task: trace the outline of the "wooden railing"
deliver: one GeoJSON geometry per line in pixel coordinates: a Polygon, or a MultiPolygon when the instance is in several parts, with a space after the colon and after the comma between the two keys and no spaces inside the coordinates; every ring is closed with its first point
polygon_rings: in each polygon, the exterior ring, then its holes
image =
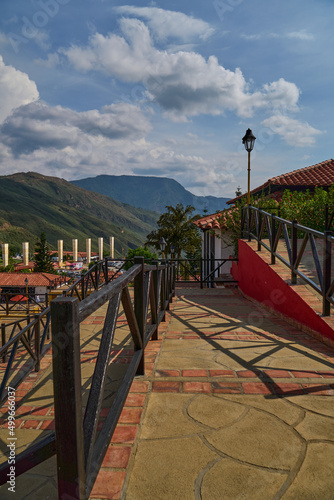
{"type": "Polygon", "coordinates": [[[275,215],[251,206],[243,207],[241,230],[241,238],[247,237],[250,242],[252,238],[257,241],[257,247],[258,251],[264,248],[271,253],[271,264],[275,264],[277,258],[291,270],[291,283],[296,284],[299,277],[322,297],[322,310],[324,316],[330,316],[330,307],[334,302],[333,296],[334,290],[334,281],[332,277],[332,247],[334,240],[331,231],[320,232],[301,225],[295,221],[288,221],[275,215]],[[302,271],[300,267],[308,242],[313,260],[312,269],[306,275],[307,269],[302,271]],[[282,256],[282,251],[278,253],[278,245],[280,241],[284,241],[287,256],[282,256]],[[321,251],[317,246],[317,242],[321,242],[321,251]]]}
{"type": "Polygon", "coordinates": [[[74,282],[68,289],[64,291],[64,295],[77,297],[79,301],[84,299],[94,291],[94,292],[111,281],[112,281],[122,273],[125,265],[129,261],[122,259],[117,261],[120,265],[117,269],[108,266],[113,259],[109,258],[106,258],[94,264],[87,272],[83,274],[77,279],[74,282]]]}
{"type": "Polygon", "coordinates": [[[32,307],[36,312],[40,312],[45,309],[48,305],[48,293],[38,295],[43,298],[43,302],[38,301],[35,294],[31,294],[24,292],[20,293],[4,292],[0,292],[0,314],[7,316],[11,313],[13,316],[17,312],[25,312],[28,314],[32,307]],[[19,295],[23,298],[18,301],[11,300],[19,295]]]}
{"type": "Polygon", "coordinates": [[[29,316],[25,319],[8,324],[1,323],[1,340],[2,346],[0,349],[0,359],[3,363],[7,363],[1,383],[0,388],[0,405],[6,398],[7,394],[6,390],[13,366],[14,361],[18,355],[22,357],[28,353],[28,358],[21,367],[16,376],[11,381],[11,387],[17,388],[20,384],[32,370],[39,371],[41,359],[51,346],[51,342],[47,342],[50,332],[50,306],[40,314],[36,314],[32,320],[29,316]],[[26,322],[25,326],[22,325],[26,322]]]}
{"type": "MultiPolygon", "coordinates": [[[[142,257],[136,257],[132,267],[110,283],[104,282],[103,288],[79,301],[79,296],[60,296],[52,301],[50,306],[51,312],[54,397],[55,417],[55,432],[29,448],[16,457],[16,472],[17,476],[57,453],[58,489],[59,498],[87,499],[91,491],[135,375],[143,375],[145,371],[145,347],[150,339],[157,340],[159,322],[164,320],[175,290],[175,263],[160,264],[156,261],[146,266],[142,257]],[[97,431],[106,377],[106,369],[109,363],[119,309],[122,304],[134,345],[134,353],[99,435],[97,431]],[[80,354],[80,323],[104,304],[108,306],[98,352],[96,365],[92,379],[86,408],[83,417],[80,354]],[[129,287],[133,283],[135,299],[131,299],[129,287]]],[[[0,467],[1,484],[7,480],[8,463],[0,467]]]]}

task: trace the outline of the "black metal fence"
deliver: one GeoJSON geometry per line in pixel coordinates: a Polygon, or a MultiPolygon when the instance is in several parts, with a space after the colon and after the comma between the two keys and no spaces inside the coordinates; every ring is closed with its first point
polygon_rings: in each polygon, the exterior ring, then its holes
{"type": "Polygon", "coordinates": [[[201,288],[214,286],[218,283],[224,284],[233,283],[238,283],[229,272],[224,272],[224,268],[225,264],[235,261],[239,261],[237,257],[233,257],[222,259],[223,258],[217,259],[213,258],[189,259],[178,259],[174,261],[176,266],[176,282],[198,284],[201,288]]]}
{"type": "Polygon", "coordinates": [[[322,310],[324,316],[330,316],[330,307],[334,302],[333,296],[334,290],[334,282],[332,278],[332,247],[334,240],[331,231],[320,232],[298,224],[296,220],[288,221],[275,215],[251,206],[243,207],[241,230],[241,238],[247,237],[249,241],[253,239],[257,241],[257,247],[258,251],[265,247],[271,254],[271,264],[275,264],[277,259],[291,270],[291,283],[296,285],[298,276],[322,297],[322,310]],[[302,270],[300,266],[307,246],[309,247],[312,259],[312,268],[302,270]],[[282,251],[278,252],[278,245],[280,241],[284,242],[287,256],[282,255],[282,251]]]}
{"type": "MultiPolygon", "coordinates": [[[[51,314],[55,423],[55,432],[29,448],[16,457],[16,472],[17,476],[57,453],[58,488],[59,498],[84,499],[88,498],[100,468],[134,377],[145,373],[145,355],[144,350],[149,340],[157,340],[159,322],[164,320],[175,290],[176,266],[172,261],[160,266],[158,261],[146,266],[142,257],[136,257],[132,267],[112,281],[106,281],[107,275],[100,267],[104,285],[100,289],[89,295],[84,287],[73,289],[73,296],[60,296],[52,301],[50,305],[51,314]],[[121,303],[133,339],[134,351],[131,361],[100,432],[97,431],[108,365],[114,337],[118,313],[121,303]],[[107,302],[108,308],[100,341],[96,364],[90,388],[87,404],[83,418],[80,355],[80,323],[107,302]],[[131,299],[129,286],[133,282],[135,298],[131,299]],[[85,290],[82,296],[78,297],[79,290],[85,290]]],[[[4,464],[0,469],[0,485],[7,481],[8,464],[4,464]]],[[[100,283],[98,274],[94,276],[93,287],[100,283]]],[[[33,325],[28,325],[22,332],[33,325]]]]}

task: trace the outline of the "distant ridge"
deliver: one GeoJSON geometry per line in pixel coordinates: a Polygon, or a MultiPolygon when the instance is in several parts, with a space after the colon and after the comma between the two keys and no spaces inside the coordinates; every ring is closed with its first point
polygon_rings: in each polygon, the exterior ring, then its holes
{"type": "Polygon", "coordinates": [[[115,257],[125,256],[130,248],[136,248],[145,242],[147,234],[156,228],[158,214],[124,204],[109,197],[89,191],[74,185],[64,179],[46,176],[33,172],[27,172],[0,177],[0,243],[9,243],[12,250],[22,252],[22,242],[30,241],[30,251],[34,252],[34,245],[41,232],[45,232],[48,243],[56,250],[58,239],[64,239],[64,250],[72,250],[72,238],[78,239],[79,251],[85,251],[85,238],[92,238],[92,251],[98,251],[97,237],[104,237],[106,252],[109,247],[109,236],[115,236],[115,257]]]}
{"type": "Polygon", "coordinates": [[[192,205],[198,213],[203,214],[205,209],[210,214],[227,207],[226,202],[229,198],[220,198],[212,196],[196,196],[187,190],[175,180],[162,177],[152,177],[124,175],[98,175],[100,176],[70,181],[74,184],[85,189],[106,195],[119,201],[136,207],[161,213],[165,211],[166,205],[176,206],[177,202],[186,205],[192,205]]]}

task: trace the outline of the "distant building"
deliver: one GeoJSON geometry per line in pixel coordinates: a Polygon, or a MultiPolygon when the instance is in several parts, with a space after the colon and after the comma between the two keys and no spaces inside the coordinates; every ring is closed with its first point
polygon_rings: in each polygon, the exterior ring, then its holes
{"type": "Polygon", "coordinates": [[[63,277],[52,274],[36,272],[38,273],[10,273],[2,272],[0,275],[0,292],[5,293],[5,292],[14,293],[25,293],[27,286],[29,294],[42,295],[53,289],[55,289],[67,280],[63,277]],[[28,280],[28,284],[26,284],[26,279],[28,280]]]}

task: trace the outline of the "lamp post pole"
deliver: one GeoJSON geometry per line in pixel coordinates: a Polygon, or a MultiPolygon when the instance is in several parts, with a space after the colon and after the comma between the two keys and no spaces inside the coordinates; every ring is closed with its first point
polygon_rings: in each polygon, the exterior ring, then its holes
{"type": "Polygon", "coordinates": [[[164,238],[162,236],[159,241],[160,248],[161,248],[162,258],[164,261],[164,253],[166,246],[166,242],[164,238]]]}
{"type": "Polygon", "coordinates": [[[245,148],[248,153],[248,182],[247,201],[247,205],[250,205],[250,158],[250,154],[254,147],[254,145],[256,138],[253,134],[251,130],[252,129],[247,129],[245,136],[242,139],[242,143],[244,144],[245,148]]]}
{"type": "Polygon", "coordinates": [[[247,200],[247,204],[250,205],[250,161],[251,153],[252,152],[248,151],[248,183],[247,200]]]}
{"type": "Polygon", "coordinates": [[[173,244],[170,246],[171,257],[172,261],[174,258],[175,246],[173,244]]]}

